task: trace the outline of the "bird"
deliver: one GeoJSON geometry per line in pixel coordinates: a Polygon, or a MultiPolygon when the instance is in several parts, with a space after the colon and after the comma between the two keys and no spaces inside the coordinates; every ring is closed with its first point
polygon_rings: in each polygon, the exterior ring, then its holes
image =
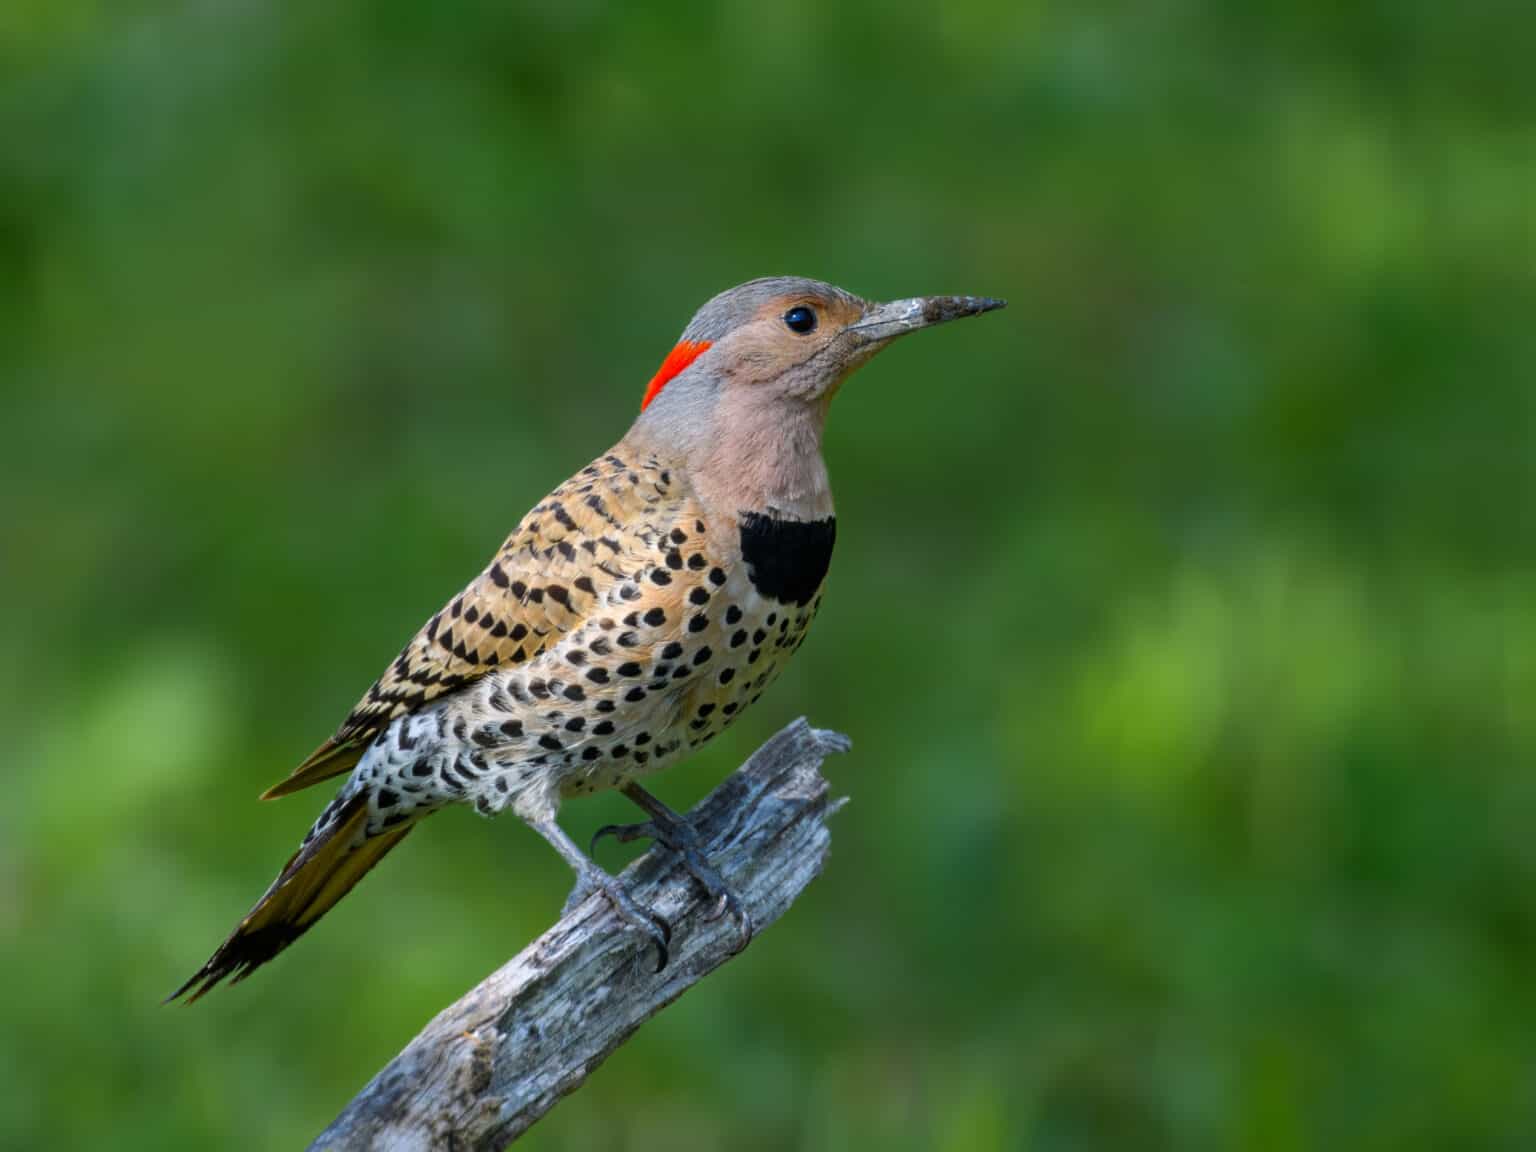
{"type": "Polygon", "coordinates": [[[800,277],[766,277],[721,292],[697,311],[646,386],[635,422],[618,442],[535,504],[482,569],[419,629],[332,735],[262,799],[286,796],[345,773],[347,778],[268,889],[205,963],[166,1000],[198,999],[227,978],[238,982],[292,944],[430,813],[461,803],[491,817],[509,809],[557,850],[577,876],[570,901],[601,891],[624,923],[656,945],[658,971],[666,964],[671,925],[638,903],[562,830],[556,818],[563,800],[615,788],[638,805],[646,820],[599,830],[622,840],[649,838],[672,850],[711,901],[710,916],[731,912],[746,940],[753,928],[738,899],[701,851],[689,822],[644,788],[640,780],[696,751],[754,704],[801,644],[821,602],[836,535],[836,517],[821,442],[829,405],[848,376],[896,339],[912,331],[1001,308],[1004,300],[972,296],[928,296],[873,303],[829,284],[800,277]]]}

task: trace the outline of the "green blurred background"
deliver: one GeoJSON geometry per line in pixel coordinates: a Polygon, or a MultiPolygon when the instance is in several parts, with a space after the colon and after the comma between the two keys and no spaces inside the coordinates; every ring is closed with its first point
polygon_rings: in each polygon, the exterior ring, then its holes
{"type": "MultiPolygon", "coordinates": [[[[0,12],[0,435],[4,450],[0,725],[11,786],[0,809],[0,1141],[6,1148],[267,1149],[302,1145],[427,1018],[550,923],[570,883],[562,862],[515,821],[439,816],[278,964],[190,1009],[159,1006],[269,881],[325,797],[258,804],[534,500],[625,431],[649,376],[698,303],[759,274],[813,274],[873,297],[956,291],[1008,296],[1009,311],[902,342],[843,390],[828,435],[842,527],[827,603],[795,666],[743,723],[657,787],[687,805],[793,715],[850,732],[856,748],[828,771],[853,802],[835,822],[831,868],[778,927],[644,1030],[527,1138],[528,1149],[1530,1149],[1536,1140],[1536,68],[1536,10],[1526,3],[849,3],[622,4],[12,0],[0,12]]],[[[573,834],[627,814],[611,796],[566,808],[573,834]]]]}

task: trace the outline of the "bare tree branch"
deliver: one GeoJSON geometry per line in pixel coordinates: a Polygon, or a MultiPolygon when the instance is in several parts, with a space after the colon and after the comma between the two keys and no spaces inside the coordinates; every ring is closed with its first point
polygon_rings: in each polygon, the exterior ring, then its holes
{"type": "MultiPolygon", "coordinates": [[[[637,900],[664,916],[673,926],[671,959],[665,971],[654,973],[655,953],[648,939],[625,927],[601,895],[589,896],[519,954],[438,1016],[379,1073],[316,1140],[311,1149],[499,1149],[514,1140],[567,1094],[644,1022],[737,952],[739,932],[730,915],[707,921],[705,898],[671,853],[658,846],[630,866],[622,876],[637,900]]],[[[825,756],[848,748],[845,736],[813,729],[801,718],[773,737],[689,814],[707,855],[738,895],[759,932],[779,917],[821,870],[830,847],[826,819],[842,802],[831,803],[819,766],[825,756]]]]}

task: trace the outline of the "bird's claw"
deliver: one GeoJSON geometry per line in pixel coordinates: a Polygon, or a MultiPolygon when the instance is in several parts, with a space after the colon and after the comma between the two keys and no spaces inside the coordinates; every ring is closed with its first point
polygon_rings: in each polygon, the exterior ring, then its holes
{"type": "MultiPolygon", "coordinates": [[[[737,925],[739,936],[736,952],[742,951],[752,939],[755,929],[750,913],[746,910],[734,892],[727,887],[722,887],[715,899],[714,903],[704,917],[706,921],[712,922],[729,913],[737,925]]],[[[703,885],[697,874],[690,867],[690,873],[703,885]]]]}
{"type": "Polygon", "coordinates": [[[744,949],[753,936],[755,928],[750,915],[716,869],[707,860],[700,849],[696,830],[685,820],[663,823],[655,819],[631,824],[611,824],[598,829],[591,841],[594,854],[597,843],[605,836],[611,836],[623,844],[639,839],[650,839],[679,855],[686,870],[713,902],[704,915],[705,921],[712,922],[729,912],[738,927],[740,938],[736,951],[744,949]]]}
{"type": "Polygon", "coordinates": [[[606,836],[611,836],[619,843],[628,843],[638,839],[653,839],[666,844],[666,839],[660,832],[652,820],[638,823],[624,824],[609,824],[599,828],[592,836],[589,846],[589,856],[595,855],[597,845],[606,836]]]}
{"type": "Polygon", "coordinates": [[[594,868],[593,872],[580,876],[567,899],[564,910],[568,912],[595,891],[601,892],[620,918],[631,927],[647,935],[656,948],[658,957],[654,972],[659,973],[665,968],[670,958],[669,949],[672,933],[671,923],[664,917],[644,908],[636,902],[616,879],[594,868]]]}

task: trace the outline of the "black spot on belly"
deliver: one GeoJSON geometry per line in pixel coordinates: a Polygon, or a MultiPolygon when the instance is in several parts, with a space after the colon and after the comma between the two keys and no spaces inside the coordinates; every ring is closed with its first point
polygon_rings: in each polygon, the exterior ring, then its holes
{"type": "Polygon", "coordinates": [[[740,545],[752,585],[764,596],[785,603],[808,604],[819,589],[828,569],[835,539],[835,518],[809,522],[779,519],[758,513],[748,512],[740,516],[740,545]]]}

